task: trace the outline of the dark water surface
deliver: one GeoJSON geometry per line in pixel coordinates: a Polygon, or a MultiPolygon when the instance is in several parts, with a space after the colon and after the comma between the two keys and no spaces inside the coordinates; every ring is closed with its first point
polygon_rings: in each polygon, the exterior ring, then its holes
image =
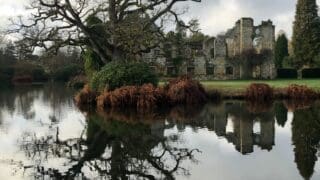
{"type": "Polygon", "coordinates": [[[179,107],[141,114],[131,110],[120,111],[112,110],[101,112],[80,111],[75,105],[73,101],[74,90],[68,89],[55,83],[43,86],[32,86],[18,87],[0,91],[0,179],[54,179],[181,179],[204,180],[267,180],[272,179],[281,180],[320,179],[320,163],[318,159],[320,155],[320,103],[311,104],[283,102],[268,105],[250,104],[238,101],[227,101],[217,104],[208,104],[202,107],[179,107]]]}

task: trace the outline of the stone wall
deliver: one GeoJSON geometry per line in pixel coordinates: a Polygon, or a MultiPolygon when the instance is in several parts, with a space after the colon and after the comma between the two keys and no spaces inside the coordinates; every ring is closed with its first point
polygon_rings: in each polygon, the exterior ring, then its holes
{"type": "MultiPolygon", "coordinates": [[[[270,52],[273,52],[275,45],[275,27],[271,20],[263,21],[259,26],[254,26],[254,20],[251,18],[242,18],[235,23],[235,26],[230,29],[224,34],[209,38],[203,42],[202,49],[200,43],[200,50],[197,48],[191,48],[194,46],[186,46],[186,58],[187,58],[181,68],[181,72],[184,74],[188,73],[194,75],[195,78],[209,80],[223,80],[234,79],[253,78],[272,79],[276,77],[276,71],[273,59],[273,54],[271,53],[270,57],[265,60],[261,65],[255,67],[247,68],[246,62],[241,62],[240,56],[245,50],[254,49],[259,53],[264,49],[270,50],[270,52]],[[207,70],[209,66],[210,71],[207,70]]],[[[159,50],[157,49],[148,54],[144,55],[144,59],[155,62],[157,71],[161,74],[168,75],[167,72],[169,68],[173,68],[171,63],[170,65],[170,60],[164,58],[159,55],[159,50]]],[[[172,47],[173,57],[175,57],[174,51],[176,51],[175,47],[172,47]]]]}

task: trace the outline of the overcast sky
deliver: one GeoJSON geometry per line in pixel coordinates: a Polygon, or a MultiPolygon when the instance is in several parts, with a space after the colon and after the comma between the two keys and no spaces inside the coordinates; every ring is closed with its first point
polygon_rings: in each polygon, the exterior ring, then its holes
{"type": "MultiPolygon", "coordinates": [[[[187,19],[194,18],[198,18],[201,24],[201,28],[204,33],[213,36],[230,28],[234,25],[235,21],[241,17],[253,17],[255,21],[255,24],[259,24],[263,20],[271,19],[276,26],[276,33],[280,30],[284,30],[290,38],[291,37],[292,31],[292,25],[294,17],[296,0],[202,0],[202,3],[189,3],[189,12],[185,15],[187,19]]],[[[23,7],[27,0],[0,0],[0,24],[2,28],[6,26],[7,19],[12,16],[21,15],[25,13],[23,7]]],[[[320,0],[316,1],[320,4],[320,0]]]]}

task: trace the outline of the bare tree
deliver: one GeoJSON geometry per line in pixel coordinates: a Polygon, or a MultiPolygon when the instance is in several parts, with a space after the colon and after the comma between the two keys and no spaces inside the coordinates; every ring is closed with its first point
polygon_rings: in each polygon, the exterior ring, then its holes
{"type": "MultiPolygon", "coordinates": [[[[181,12],[174,11],[174,5],[180,2],[194,1],[195,2],[201,2],[201,0],[32,0],[29,8],[31,15],[28,19],[20,17],[12,21],[14,27],[11,28],[10,32],[22,34],[25,47],[40,47],[49,50],[55,50],[65,46],[72,46],[89,47],[97,54],[104,63],[114,60],[122,59],[124,55],[128,54],[136,56],[148,51],[158,45],[161,38],[164,25],[170,18],[179,23],[183,21],[180,18],[181,12]],[[89,20],[94,20],[94,23],[90,23],[89,20]]],[[[188,25],[182,25],[188,27],[188,25]]]]}

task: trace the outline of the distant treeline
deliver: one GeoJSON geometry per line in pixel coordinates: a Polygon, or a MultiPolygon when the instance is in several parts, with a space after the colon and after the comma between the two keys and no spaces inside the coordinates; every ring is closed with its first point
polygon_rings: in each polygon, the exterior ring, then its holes
{"type": "Polygon", "coordinates": [[[14,44],[9,42],[2,48],[0,48],[0,82],[5,84],[14,83],[44,82],[49,80],[58,81],[62,81],[66,82],[70,80],[74,77],[78,75],[83,74],[83,63],[80,55],[80,51],[76,49],[69,49],[61,51],[54,55],[50,55],[46,53],[40,53],[40,55],[26,54],[21,54],[16,48],[14,44]]]}
{"type": "MultiPolygon", "coordinates": [[[[277,78],[288,79],[294,79],[298,78],[298,71],[296,69],[286,68],[288,69],[282,68],[277,70],[277,78]]],[[[302,78],[320,78],[320,68],[310,68],[306,69],[303,69],[302,72],[302,78]]]]}

